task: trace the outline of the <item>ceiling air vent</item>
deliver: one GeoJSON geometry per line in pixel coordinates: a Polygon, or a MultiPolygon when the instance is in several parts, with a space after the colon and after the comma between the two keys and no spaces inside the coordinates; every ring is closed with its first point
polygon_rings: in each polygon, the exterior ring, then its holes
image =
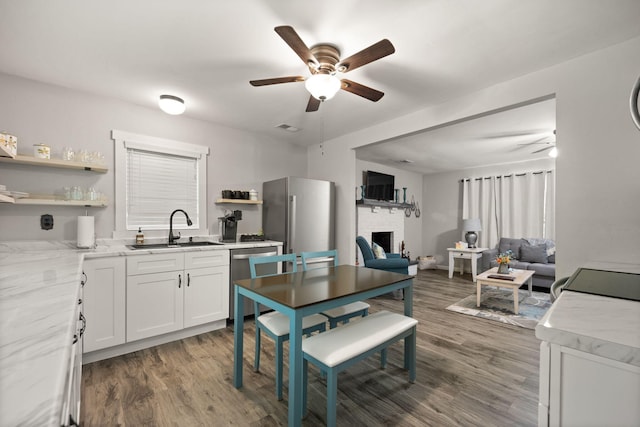
{"type": "Polygon", "coordinates": [[[281,125],[277,125],[276,128],[280,128],[286,131],[291,132],[296,132],[300,130],[299,128],[285,124],[279,124],[281,125]]]}

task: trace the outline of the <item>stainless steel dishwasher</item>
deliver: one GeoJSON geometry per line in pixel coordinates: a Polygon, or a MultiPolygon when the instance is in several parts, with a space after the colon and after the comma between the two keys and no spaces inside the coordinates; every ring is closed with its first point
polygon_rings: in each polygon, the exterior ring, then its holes
{"type": "MultiPolygon", "coordinates": [[[[275,246],[240,249],[230,249],[230,266],[229,319],[234,319],[234,280],[246,279],[250,277],[249,258],[255,256],[272,256],[277,255],[279,249],[275,246]]],[[[261,271],[257,272],[261,275],[268,274],[275,274],[277,270],[276,264],[268,264],[261,267],[261,271]]],[[[244,303],[244,312],[245,316],[254,314],[254,310],[253,301],[249,300],[245,298],[244,303]]],[[[260,309],[261,312],[268,309],[262,305],[260,309]]]]}

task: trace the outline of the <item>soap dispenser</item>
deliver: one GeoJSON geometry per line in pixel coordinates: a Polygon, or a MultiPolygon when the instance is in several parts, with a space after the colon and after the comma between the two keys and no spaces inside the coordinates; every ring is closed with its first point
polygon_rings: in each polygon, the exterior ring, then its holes
{"type": "Polygon", "coordinates": [[[141,230],[141,228],[140,226],[138,232],[136,235],[136,244],[138,245],[142,245],[144,242],[144,235],[141,230]]]}

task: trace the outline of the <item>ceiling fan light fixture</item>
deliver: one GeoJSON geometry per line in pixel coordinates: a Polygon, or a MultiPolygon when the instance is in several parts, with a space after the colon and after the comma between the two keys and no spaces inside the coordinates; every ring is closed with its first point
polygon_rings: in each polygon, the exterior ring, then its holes
{"type": "Polygon", "coordinates": [[[161,95],[159,99],[159,106],[161,110],[168,114],[173,115],[179,115],[185,112],[186,108],[184,100],[176,96],[170,95],[161,95]]]}
{"type": "Polygon", "coordinates": [[[305,87],[311,94],[315,98],[321,101],[325,101],[334,97],[336,93],[340,90],[341,84],[340,80],[334,75],[330,74],[319,73],[311,76],[305,82],[305,87]]]}
{"type": "Polygon", "coordinates": [[[553,147],[548,153],[549,157],[556,158],[558,156],[558,152],[557,147],[553,147]]]}

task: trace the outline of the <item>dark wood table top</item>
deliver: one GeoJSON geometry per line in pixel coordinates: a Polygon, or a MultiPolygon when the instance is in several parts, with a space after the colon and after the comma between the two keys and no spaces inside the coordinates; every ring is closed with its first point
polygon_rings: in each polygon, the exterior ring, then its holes
{"type": "Polygon", "coordinates": [[[326,267],[253,279],[238,280],[234,282],[238,286],[252,291],[291,308],[296,309],[320,302],[356,294],[411,279],[413,276],[350,265],[341,265],[336,267],[326,267]]]}

